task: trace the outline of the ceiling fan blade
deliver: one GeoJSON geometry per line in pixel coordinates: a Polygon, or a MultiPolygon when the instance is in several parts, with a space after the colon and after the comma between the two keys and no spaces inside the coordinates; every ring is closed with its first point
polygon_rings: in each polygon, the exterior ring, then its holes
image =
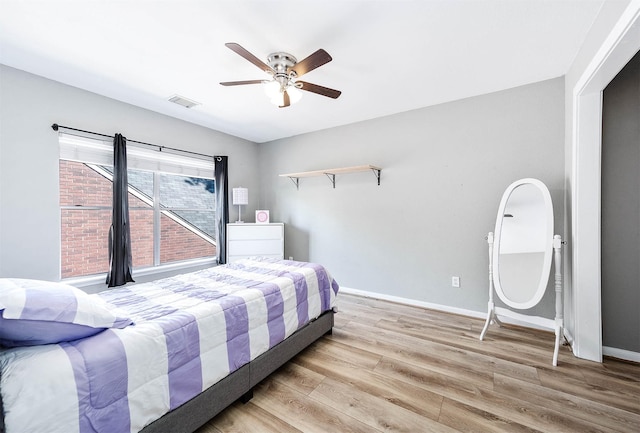
{"type": "Polygon", "coordinates": [[[283,92],[283,105],[279,106],[279,108],[284,108],[290,106],[290,98],[287,91],[286,92],[286,88],[283,92]]]}
{"type": "Polygon", "coordinates": [[[315,93],[335,99],[336,99],[341,95],[341,91],[333,89],[310,83],[303,81],[297,81],[296,83],[302,84],[301,90],[303,90],[315,93]]]}
{"type": "Polygon", "coordinates": [[[246,80],[244,81],[238,81],[224,82],[220,82],[221,85],[226,86],[244,85],[249,84],[260,84],[264,82],[266,80],[246,80]]]}
{"type": "Polygon", "coordinates": [[[265,72],[271,74],[271,75],[275,74],[275,70],[255,56],[248,51],[240,45],[234,42],[230,42],[225,44],[228,48],[235,52],[239,55],[255,65],[265,72]]]}
{"type": "Polygon", "coordinates": [[[287,72],[295,71],[298,78],[305,74],[331,61],[332,57],[323,49],[320,49],[315,52],[299,62],[298,62],[292,67],[288,68],[287,72]]]}

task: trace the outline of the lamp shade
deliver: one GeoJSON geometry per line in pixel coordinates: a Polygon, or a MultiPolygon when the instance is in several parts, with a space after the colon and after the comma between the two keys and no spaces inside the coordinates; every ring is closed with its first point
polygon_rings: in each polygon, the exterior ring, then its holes
{"type": "Polygon", "coordinates": [[[239,187],[237,188],[233,188],[233,189],[232,195],[233,205],[247,205],[248,203],[248,188],[239,187]]]}

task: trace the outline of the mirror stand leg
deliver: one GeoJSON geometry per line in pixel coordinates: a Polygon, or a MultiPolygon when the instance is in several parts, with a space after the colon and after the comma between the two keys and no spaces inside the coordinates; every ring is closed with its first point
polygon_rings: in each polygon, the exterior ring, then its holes
{"type": "Polygon", "coordinates": [[[487,331],[489,326],[493,320],[497,321],[498,325],[500,323],[497,319],[495,312],[493,298],[493,268],[492,264],[493,256],[493,249],[494,235],[492,232],[488,232],[487,240],[489,251],[489,294],[488,309],[487,318],[479,339],[482,341],[487,331]]]}
{"type": "Polygon", "coordinates": [[[553,367],[557,366],[557,362],[558,358],[560,341],[562,332],[562,327],[556,325],[555,330],[555,345],[552,363],[553,367]]]}
{"type": "Polygon", "coordinates": [[[563,304],[562,279],[561,256],[562,239],[560,235],[555,235],[553,239],[554,261],[554,267],[555,275],[554,282],[556,298],[555,335],[555,345],[553,358],[552,365],[557,367],[557,363],[560,341],[562,337],[564,324],[563,315],[563,304]]]}
{"type": "Polygon", "coordinates": [[[488,328],[492,321],[497,320],[494,310],[494,306],[492,301],[490,301],[489,304],[488,308],[488,312],[485,324],[479,339],[482,341],[488,329],[488,328]]]}

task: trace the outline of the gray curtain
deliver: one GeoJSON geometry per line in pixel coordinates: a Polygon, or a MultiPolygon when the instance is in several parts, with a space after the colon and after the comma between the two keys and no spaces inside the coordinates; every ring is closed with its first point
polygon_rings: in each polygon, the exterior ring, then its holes
{"type": "Polygon", "coordinates": [[[217,258],[218,264],[226,264],[226,226],[229,220],[228,197],[228,156],[215,156],[215,189],[216,211],[217,247],[217,258]]]}
{"type": "Polygon", "coordinates": [[[106,281],[108,287],[120,286],[134,281],[132,277],[132,262],[128,196],[127,162],[126,145],[126,138],[117,133],[114,138],[114,162],[113,185],[113,207],[112,222],[109,233],[109,270],[106,281]]]}

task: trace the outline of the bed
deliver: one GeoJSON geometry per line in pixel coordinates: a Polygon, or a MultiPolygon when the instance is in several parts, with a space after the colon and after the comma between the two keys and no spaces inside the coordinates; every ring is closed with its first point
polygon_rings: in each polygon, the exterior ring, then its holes
{"type": "Polygon", "coordinates": [[[35,283],[31,280],[0,280],[0,343],[5,347],[0,352],[0,391],[2,414],[0,432],[80,432],[193,432],[237,399],[248,401],[254,386],[314,341],[331,331],[338,285],[323,266],[311,263],[261,258],[252,258],[191,273],[89,295],[59,283],[35,283]],[[70,301],[65,291],[73,290],[71,303],[57,312],[52,306],[70,301]],[[24,332],[23,327],[28,325],[39,331],[24,332]],[[59,288],[64,294],[51,299],[59,288]],[[37,297],[45,293],[49,298],[45,301],[37,297]],[[36,284],[27,290],[18,286],[36,284]],[[67,334],[65,339],[55,333],[67,334]],[[19,323],[17,331],[11,327],[19,323]]]}

